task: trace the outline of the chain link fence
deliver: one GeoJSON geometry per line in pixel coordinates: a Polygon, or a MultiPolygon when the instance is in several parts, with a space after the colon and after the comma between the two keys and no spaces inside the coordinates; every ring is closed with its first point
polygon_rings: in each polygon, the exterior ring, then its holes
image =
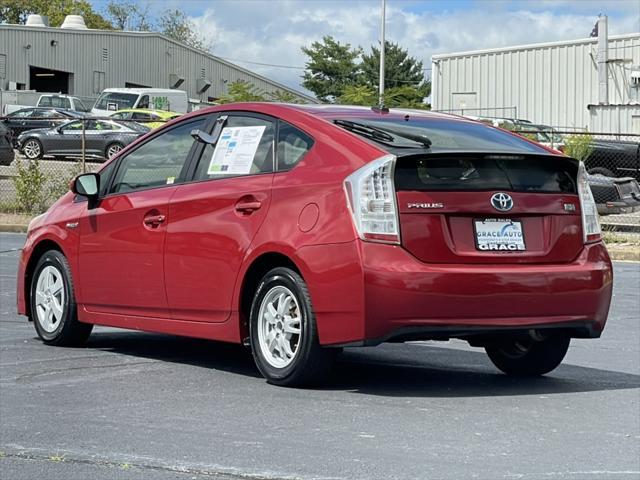
{"type": "MultiPolygon", "coordinates": [[[[79,173],[97,170],[105,160],[148,131],[163,124],[166,120],[155,119],[144,122],[106,117],[52,118],[48,116],[22,118],[0,117],[0,124],[4,124],[11,132],[9,140],[17,150],[6,156],[0,149],[0,212],[27,213],[34,214],[44,210],[66,191],[72,178],[79,173]]],[[[598,133],[529,125],[525,122],[509,128],[530,139],[584,161],[590,175],[589,181],[600,212],[602,227],[617,230],[640,231],[640,135],[623,133],[614,134],[598,133]]]]}
{"type": "Polygon", "coordinates": [[[49,116],[32,116],[23,118],[10,116],[0,116],[0,213],[19,213],[35,215],[45,210],[68,190],[71,180],[80,173],[97,171],[104,162],[141,136],[169,121],[155,118],[144,121],[91,116],[72,118],[53,118],[49,116]]]}

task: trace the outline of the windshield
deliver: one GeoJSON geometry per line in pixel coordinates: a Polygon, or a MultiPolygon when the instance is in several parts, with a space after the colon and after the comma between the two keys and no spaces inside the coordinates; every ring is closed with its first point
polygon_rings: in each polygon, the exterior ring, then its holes
{"type": "MultiPolygon", "coordinates": [[[[428,119],[424,117],[379,119],[363,118],[349,118],[345,120],[395,133],[399,137],[395,137],[392,147],[408,148],[421,146],[416,144],[415,138],[429,139],[432,149],[460,151],[487,151],[491,152],[502,151],[530,153],[547,153],[542,148],[509,133],[489,127],[481,123],[444,119],[428,119]]],[[[374,141],[378,139],[371,137],[367,137],[374,141]]],[[[389,145],[383,141],[378,143],[389,145]]]]}
{"type": "Polygon", "coordinates": [[[89,112],[89,110],[83,103],[83,102],[76,98],[74,101],[75,102],[76,110],[82,112],[89,112]]]}
{"type": "Polygon", "coordinates": [[[94,108],[101,110],[108,110],[115,111],[127,108],[132,108],[138,98],[138,94],[115,92],[105,92],[99,97],[94,106],[94,108]]]}

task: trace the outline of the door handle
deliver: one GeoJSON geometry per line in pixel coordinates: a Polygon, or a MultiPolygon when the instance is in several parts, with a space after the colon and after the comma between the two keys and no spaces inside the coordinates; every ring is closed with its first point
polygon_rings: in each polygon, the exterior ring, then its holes
{"type": "Polygon", "coordinates": [[[261,208],[261,202],[257,200],[251,201],[239,201],[235,206],[236,211],[244,213],[250,213],[257,210],[261,208]]]}
{"type": "Polygon", "coordinates": [[[159,214],[157,215],[150,215],[145,217],[144,220],[144,224],[153,228],[157,227],[165,221],[166,217],[165,215],[159,214]]]}

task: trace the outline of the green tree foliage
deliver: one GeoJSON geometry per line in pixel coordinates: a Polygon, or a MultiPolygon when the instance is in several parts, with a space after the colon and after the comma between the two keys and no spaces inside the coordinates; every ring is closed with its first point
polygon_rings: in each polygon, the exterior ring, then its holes
{"type": "Polygon", "coordinates": [[[67,15],[82,15],[88,28],[97,29],[112,29],[111,23],[95,11],[87,0],[0,0],[0,23],[20,24],[25,22],[29,14],[40,14],[48,17],[50,26],[58,27],[63,23],[64,19],[67,15]]]}
{"type": "Polygon", "coordinates": [[[217,101],[220,103],[251,102],[258,102],[267,101],[264,93],[259,89],[249,82],[243,81],[236,81],[228,85],[228,92],[217,101]]]}
{"type": "Polygon", "coordinates": [[[366,85],[346,85],[343,89],[341,95],[337,98],[337,103],[343,104],[358,105],[371,106],[377,104],[378,100],[378,93],[373,87],[366,85]]]}
{"type": "Polygon", "coordinates": [[[342,93],[345,86],[358,83],[358,78],[360,74],[356,61],[362,52],[360,48],[352,48],[350,44],[342,44],[338,42],[331,36],[324,36],[321,42],[313,42],[310,47],[302,47],[302,51],[306,54],[308,58],[302,84],[306,88],[316,94],[317,98],[323,101],[335,101],[342,93]]]}
{"type": "Polygon", "coordinates": [[[300,103],[299,98],[292,93],[288,91],[281,90],[277,90],[268,94],[269,100],[271,101],[283,103],[300,103]]]}
{"type": "Polygon", "coordinates": [[[196,31],[193,23],[183,11],[174,8],[174,10],[165,10],[159,20],[158,26],[158,30],[163,34],[170,38],[198,49],[208,51],[211,47],[204,38],[196,31]]]}
{"type": "MultiPolygon", "coordinates": [[[[392,106],[416,107],[423,104],[423,99],[429,95],[431,90],[431,83],[424,77],[423,63],[415,58],[409,55],[408,51],[397,44],[386,41],[385,53],[385,93],[388,88],[389,92],[385,97],[385,105],[392,106]]],[[[370,54],[363,54],[361,65],[363,83],[379,89],[380,49],[372,45],[370,54]]]]}
{"type": "MultiPolygon", "coordinates": [[[[379,74],[379,48],[373,46],[370,53],[364,53],[360,47],[353,48],[348,44],[341,44],[332,37],[324,36],[322,42],[314,42],[309,48],[303,47],[302,50],[309,58],[303,78],[303,86],[313,92],[320,100],[346,104],[367,105],[374,105],[378,103],[379,74]]],[[[430,95],[431,85],[424,75],[423,63],[408,54],[407,50],[394,43],[385,42],[385,89],[384,102],[386,106],[412,108],[430,108],[424,102],[424,98],[430,95]]]]}
{"type": "Polygon", "coordinates": [[[567,155],[580,161],[584,161],[593,152],[593,145],[592,147],[593,137],[589,134],[576,134],[568,136],[565,140],[563,152],[567,155]]]}
{"type": "Polygon", "coordinates": [[[106,11],[106,16],[112,23],[115,29],[121,30],[138,31],[152,31],[153,27],[149,19],[149,5],[139,5],[129,0],[113,0],[107,4],[106,11]]]}

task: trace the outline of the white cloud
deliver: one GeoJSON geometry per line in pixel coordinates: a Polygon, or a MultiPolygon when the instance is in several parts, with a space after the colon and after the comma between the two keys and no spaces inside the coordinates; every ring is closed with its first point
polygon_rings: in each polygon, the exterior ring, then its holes
{"type": "MultiPolygon", "coordinates": [[[[331,35],[340,41],[362,46],[366,51],[379,40],[379,1],[308,1],[274,0],[257,1],[215,2],[200,15],[191,17],[200,32],[214,44],[213,53],[222,57],[266,63],[304,67],[306,58],[299,48],[321,39],[323,35],[331,35]]],[[[387,39],[400,44],[429,67],[432,54],[581,38],[589,36],[597,14],[593,13],[601,3],[588,2],[592,8],[586,10],[584,2],[561,1],[563,9],[558,12],[559,3],[555,1],[546,8],[542,2],[517,2],[518,10],[508,10],[504,2],[477,3],[472,9],[416,13],[414,5],[398,2],[387,2],[387,39]]],[[[615,2],[615,14],[610,15],[609,30],[611,35],[640,31],[640,2],[615,2]]],[[[238,63],[250,69],[295,88],[300,88],[301,70],[278,68],[238,63]]]]}

